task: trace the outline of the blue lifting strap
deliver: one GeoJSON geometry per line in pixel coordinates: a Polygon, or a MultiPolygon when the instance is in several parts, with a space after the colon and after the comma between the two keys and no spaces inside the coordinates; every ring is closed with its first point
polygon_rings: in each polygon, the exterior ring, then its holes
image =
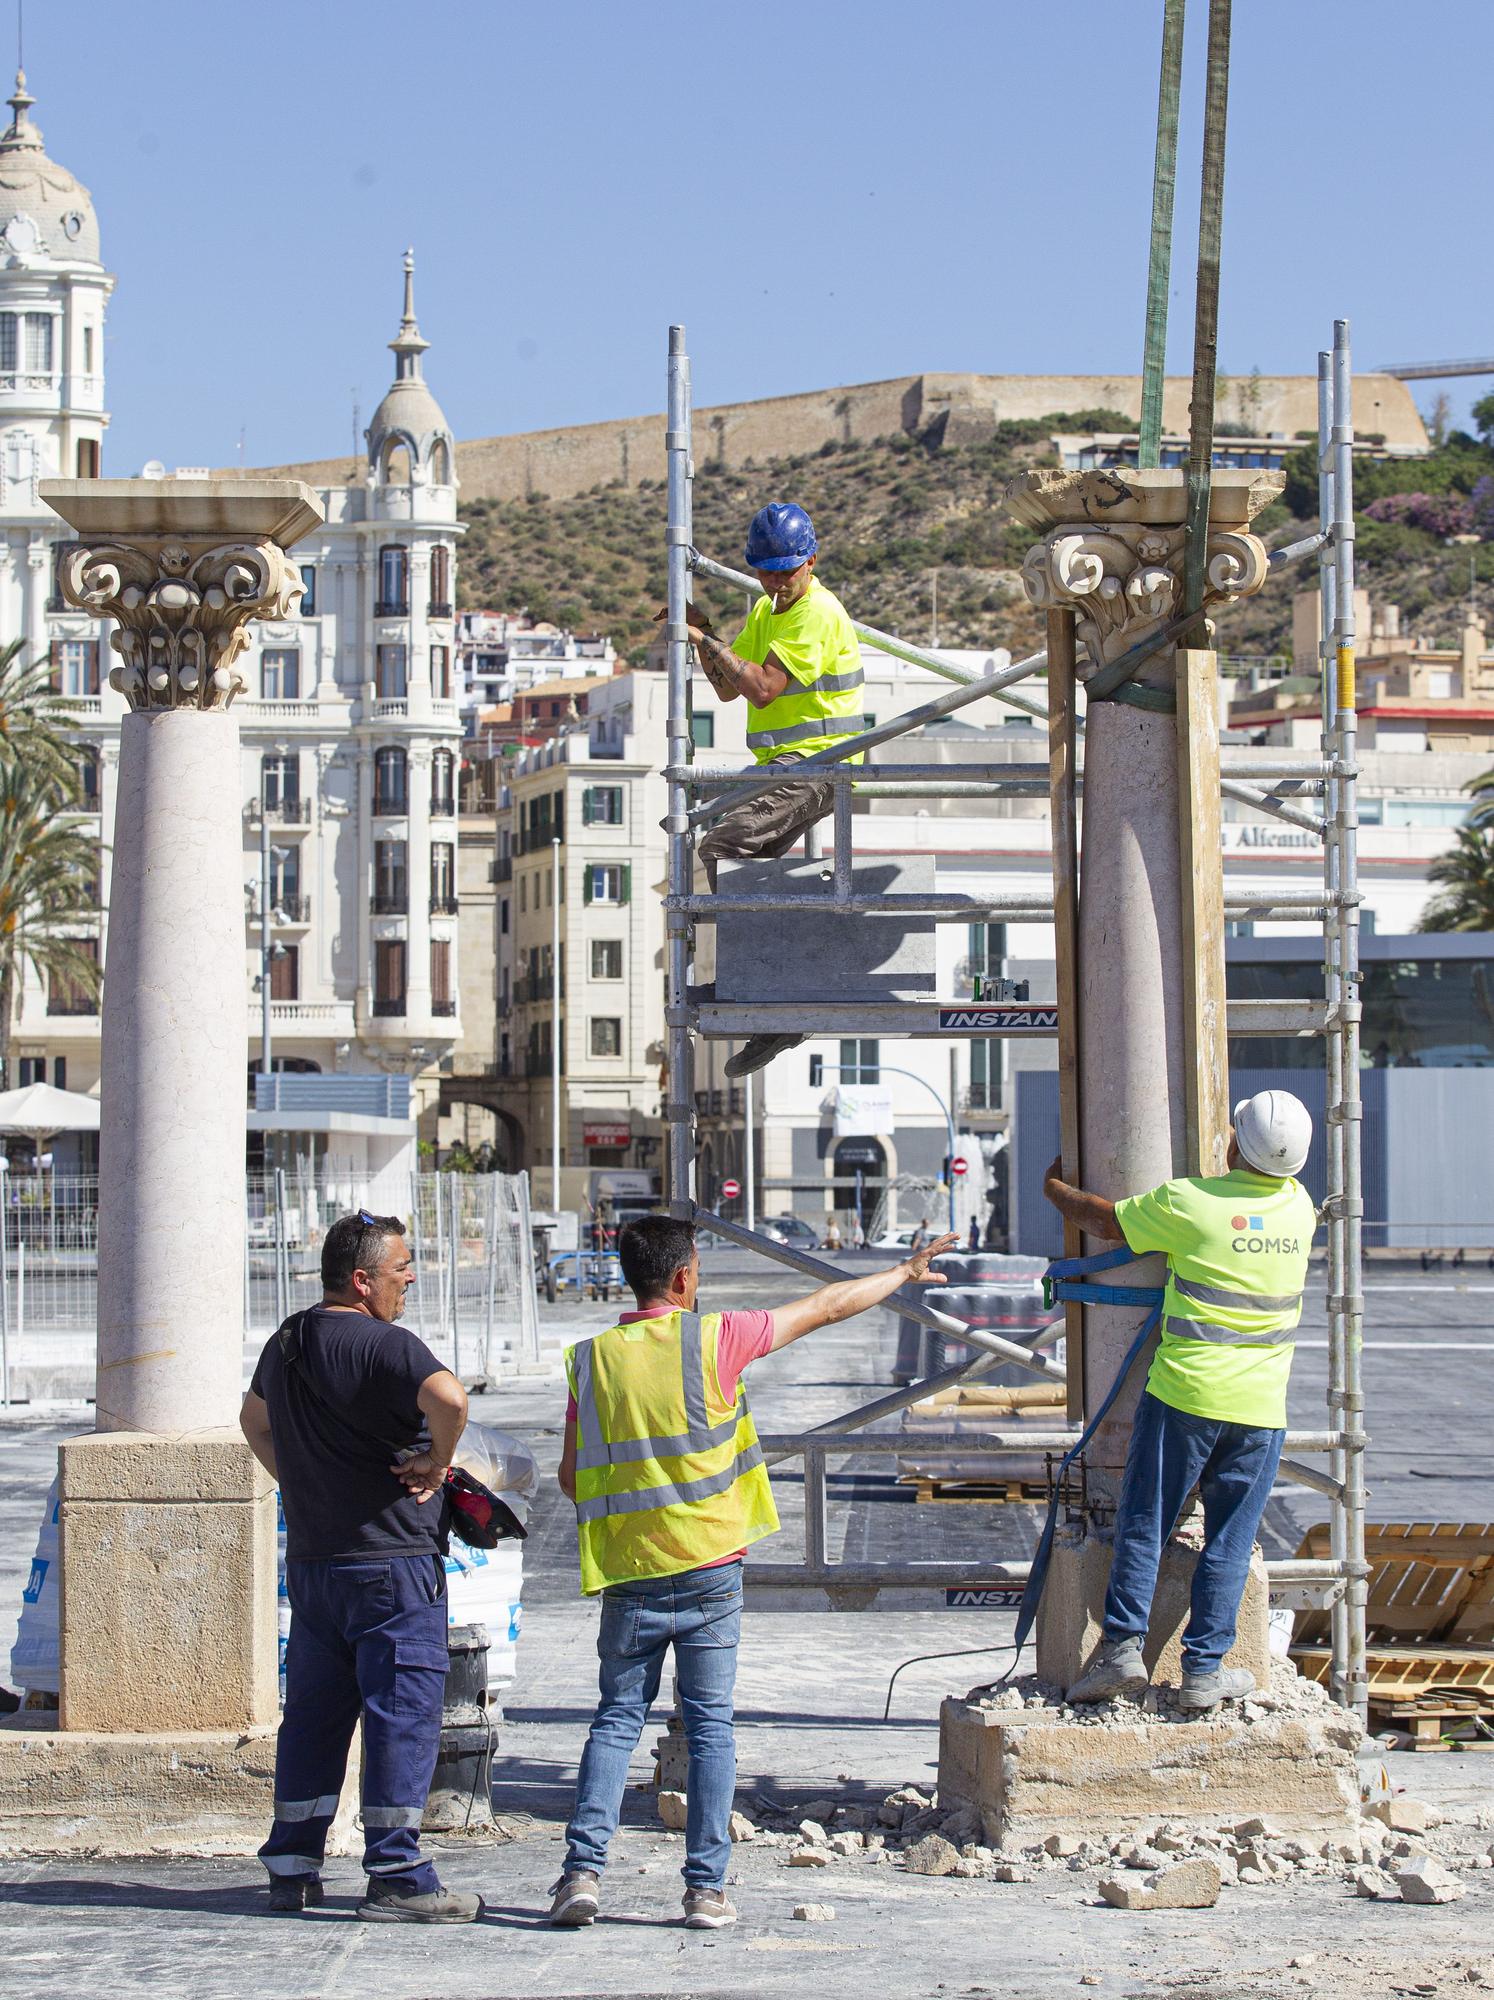
{"type": "Polygon", "coordinates": [[[1049,1265],[1043,1281],[1045,1304],[1055,1299],[1146,1308],[1146,1316],[1096,1414],[1057,1468],[1045,1521],[1023,1594],[1016,1623],[1013,1668],[1035,1620],[1048,1570],[1056,1524],[1060,1483],[1064,1474],[1092,1437],[1114,1402],[1132,1366],[1161,1320],[1164,1291],[1159,1288],[1102,1285],[1083,1281],[1085,1276],[1137,1260],[1137,1253],[1124,1245],[1091,1257],[1056,1260],[1049,1265]]]}

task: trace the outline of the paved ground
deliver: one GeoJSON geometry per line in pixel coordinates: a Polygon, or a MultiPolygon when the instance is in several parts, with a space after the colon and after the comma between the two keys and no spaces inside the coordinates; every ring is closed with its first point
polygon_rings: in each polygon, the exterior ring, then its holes
{"type": "MultiPolygon", "coordinates": [[[[559,1864],[560,1830],[594,1693],[595,1612],[575,1597],[573,1521],[548,1482],[526,1551],[526,1622],[495,1775],[495,1802],[512,1839],[444,1854],[443,1872],[489,1898],[489,1920],[469,1931],[396,1935],[349,1921],[362,1876],[351,1861],[330,1868],[328,1911],[296,1923],[265,1920],[253,1863],[0,1864],[1,1991],[11,2000],[75,1992],[165,1996],[329,1996],[376,1991],[389,2000],[575,1995],[645,1996],[822,1994],[1047,1996],[1059,1991],[1232,2000],[1237,1996],[1467,1990],[1466,1965],[1494,1960],[1494,1872],[1471,1876],[1464,1901],[1431,1910],[1356,1901],[1337,1880],[1302,1880],[1289,1889],[1227,1890],[1215,1911],[1135,1916],[1097,1906],[1092,1879],[1048,1874],[1027,1885],[913,1878],[896,1866],[787,1869],[783,1851],[749,1844],[735,1854],[744,1923],[731,1934],[687,1934],[677,1927],[681,1841],[658,1828],[650,1794],[633,1792],[607,1884],[608,1922],[566,1939],[535,1928],[536,1912],[559,1864]],[[806,1900],[834,1905],[834,1922],[807,1926],[790,1913],[806,1900]]],[[[1000,1655],[930,1661],[900,1676],[890,1723],[881,1720],[889,1673],[909,1655],[1001,1643],[1012,1616],[907,1604],[864,1615],[781,1609],[777,1591],[747,1616],[739,1679],[741,1792],[750,1799],[875,1801],[900,1783],[933,1783],[939,1699],[1001,1669],[1000,1655]]],[[[1476,1417],[1488,1408],[1494,1344],[1494,1275],[1453,1278],[1382,1265],[1370,1272],[1371,1331],[1364,1363],[1372,1434],[1372,1519],[1493,1520],[1494,1486],[1476,1417]]],[[[888,1478],[888,1460],[849,1459],[832,1508],[832,1553],[1027,1555],[1036,1530],[1034,1509],[916,1505],[888,1478]]],[[[818,1422],[888,1382],[894,1326],[880,1313],[801,1344],[754,1370],[754,1401],[764,1429],[818,1422]]],[[[6,1641],[58,1440],[85,1425],[37,1410],[0,1426],[0,1641],[6,1641]]],[[[1393,1779],[1462,1821],[1494,1806],[1494,1755],[1392,1757],[1393,1779]]],[[[555,1379],[505,1388],[476,1412],[528,1437],[548,1471],[557,1455],[563,1391],[555,1379]]],[[[770,1303],[798,1285],[720,1252],[708,1266],[708,1303],[770,1303]]],[[[1310,1313],[1294,1383],[1292,1422],[1320,1425],[1326,1357],[1321,1308],[1310,1313]]],[[[1265,1533],[1272,1553],[1292,1551],[1319,1502],[1291,1487],[1274,1498],[1265,1533]]],[[[796,1482],[778,1483],[786,1535],[764,1558],[788,1553],[799,1517],[796,1482]]],[[[605,1323],[606,1309],[559,1307],[569,1325],[605,1323]]]]}

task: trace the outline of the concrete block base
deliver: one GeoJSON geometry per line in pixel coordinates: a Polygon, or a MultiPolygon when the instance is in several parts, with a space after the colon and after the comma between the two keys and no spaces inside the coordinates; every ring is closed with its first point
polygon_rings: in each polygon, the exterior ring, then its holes
{"type": "Polygon", "coordinates": [[[1035,1720],[1029,1723],[963,1700],[949,1699],[940,1712],[939,1805],[967,1803],[981,1812],[986,1841],[999,1846],[1032,1845],[1055,1833],[1090,1837],[1145,1832],[1165,1821],[1212,1828],[1260,1815],[1284,1831],[1331,1831],[1356,1827],[1360,1813],[1356,1753],[1361,1734],[1356,1718],[1340,1710],[1246,1721],[1242,1716],[1186,1724],[1141,1722],[1091,1725],[1035,1720]]]}
{"type": "Polygon", "coordinates": [[[238,1432],[213,1430],[179,1438],[120,1430],[68,1440],[60,1450],[61,1603],[60,1632],[61,1723],[66,1731],[174,1732],[250,1731],[277,1721],[274,1486],[238,1432]]]}
{"type": "Polygon", "coordinates": [[[17,1717],[0,1728],[0,1854],[11,1855],[253,1855],[268,1833],[273,1799],[274,1731],[266,1729],[230,1733],[122,1734],[16,1727],[17,1717]]]}
{"type": "MultiPolygon", "coordinates": [[[[1089,1667],[1103,1636],[1103,1612],[1113,1553],[1112,1542],[1096,1534],[1060,1531],[1056,1538],[1036,1624],[1037,1679],[1067,1691],[1089,1667]]],[[[1191,1585],[1199,1551],[1174,1539],[1163,1551],[1144,1656],[1153,1684],[1178,1686],[1182,1679],[1181,1638],[1189,1618],[1191,1585]]],[[[1261,1688],[1271,1685],[1268,1578],[1259,1548],[1253,1551],[1250,1572],[1238,1616],[1236,1643],[1226,1657],[1226,1666],[1250,1670],[1261,1688]]]]}

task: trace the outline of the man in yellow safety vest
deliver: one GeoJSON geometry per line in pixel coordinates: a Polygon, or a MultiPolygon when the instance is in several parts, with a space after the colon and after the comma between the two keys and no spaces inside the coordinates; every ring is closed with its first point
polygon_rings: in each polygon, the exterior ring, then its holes
{"type": "MultiPolygon", "coordinates": [[[[757,763],[787,766],[852,739],[866,728],[861,712],[862,664],[853,625],[840,600],[814,577],[818,545],[809,515],[797,504],[776,502],[761,508],[751,523],[744,557],[763,589],[734,645],[727,646],[698,607],[687,607],[686,626],[705,675],[723,701],[744,697],[754,711],[746,739],[757,763]]],[[[781,857],[807,828],[833,811],[833,782],[826,777],[747,794],[718,817],[697,847],[713,893],[721,858],[781,857]]],[[[724,1066],[729,1077],[748,1075],[805,1038],[796,1034],[753,1036],[724,1066]]]]}
{"type": "Polygon", "coordinates": [[[1162,1549],[1197,1485],[1203,1506],[1205,1541],[1192,1580],[1190,1617],[1183,1639],[1182,1708],[1202,1712],[1255,1691],[1250,1672],[1221,1665],[1232,1645],[1256,1533],[1273,1486],[1285,1436],[1286,1394],[1316,1217],[1314,1203],[1296,1178],[1308,1158],[1313,1123],[1304,1105],[1291,1093],[1269,1089],[1237,1105],[1224,1176],[1177,1178],[1143,1194],[1113,1203],[1063,1183],[1056,1160],[1048,1172],[1044,1191],[1061,1213],[1091,1237],[1127,1246],[1138,1255],[1163,1251],[1169,1260],[1159,1343],[1136,1411],[1114,1528],[1114,1551],[1098,1655],[1067,1695],[1074,1703],[1140,1696],[1149,1682],[1143,1652],[1162,1549]]]}
{"type": "Polygon", "coordinates": [[[622,1270],[638,1304],[612,1328],[565,1352],[571,1392],[558,1482],[577,1505],[582,1591],[603,1597],[598,1643],[601,1697],[583,1754],[563,1871],[548,1918],[562,1928],[591,1924],[598,1910],[598,1883],[617,1824],[632,1754],[659,1686],[664,1655],[674,1646],[675,1685],[690,1750],[684,1903],[687,1926],[717,1929],[737,1920],[724,1888],[735,1777],[733,1694],[742,1603],[742,1561],[747,1546],[778,1529],[778,1518],[741,1377],[751,1362],[812,1332],[877,1306],[907,1282],[943,1283],[927,1266],[957,1240],[947,1235],[901,1262],[859,1279],[834,1283],[773,1311],[697,1313],[699,1262],[693,1225],[653,1214],[627,1224],[618,1242],[622,1270]]]}

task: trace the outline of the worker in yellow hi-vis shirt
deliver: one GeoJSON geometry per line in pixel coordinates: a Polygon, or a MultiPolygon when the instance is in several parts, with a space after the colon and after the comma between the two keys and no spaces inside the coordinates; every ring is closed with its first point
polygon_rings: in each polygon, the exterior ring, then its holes
{"type": "Polygon", "coordinates": [[[1161,1553],[1196,1485],[1202,1501],[1206,1539],[1192,1581],[1190,1618],[1183,1637],[1182,1708],[1206,1711],[1255,1691],[1251,1673],[1221,1665],[1233,1642],[1256,1532],[1272,1489],[1285,1436],[1286,1394],[1317,1212],[1297,1178],[1308,1157],[1313,1125],[1305,1106],[1290,1093],[1269,1089],[1237,1105],[1224,1176],[1173,1179],[1147,1193],[1113,1203],[1063,1183],[1055,1160],[1044,1191],[1061,1213],[1088,1235],[1127,1246],[1138,1255],[1163,1251],[1170,1261],[1158,1345],[1135,1416],[1114,1529],[1114,1552],[1098,1656],[1067,1696],[1076,1703],[1139,1696],[1149,1682],[1142,1654],[1161,1553]]]}
{"type": "MultiPolygon", "coordinates": [[[[796,504],[774,502],[761,509],[751,522],[744,559],[764,589],[732,647],[720,639],[697,606],[687,607],[687,630],[708,681],[724,701],[744,697],[754,710],[746,738],[757,762],[789,766],[862,733],[861,692],[864,676],[855,632],[842,603],[813,576],[819,546],[808,514],[796,504]]],[[[746,795],[717,819],[697,848],[713,892],[721,858],[781,857],[807,828],[833,811],[833,783],[828,779],[808,780],[746,795]]],[[[725,1065],[727,1076],[743,1077],[805,1039],[800,1034],[754,1036],[725,1065]]]]}

